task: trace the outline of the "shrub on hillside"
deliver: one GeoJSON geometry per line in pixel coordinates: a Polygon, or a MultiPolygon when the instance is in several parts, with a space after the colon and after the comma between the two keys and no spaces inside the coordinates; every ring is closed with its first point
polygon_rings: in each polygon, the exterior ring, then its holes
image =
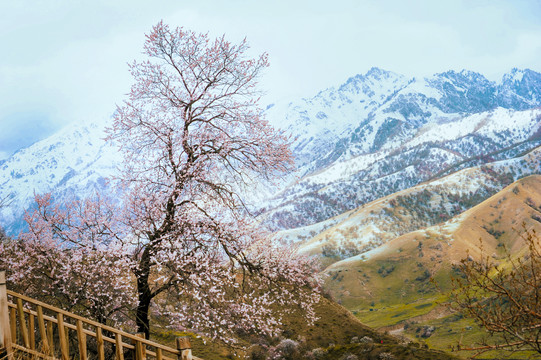
{"type": "Polygon", "coordinates": [[[541,288],[539,284],[541,280],[541,240],[535,231],[525,228],[521,236],[524,243],[523,248],[525,253],[518,256],[516,251],[512,253],[504,247],[505,254],[501,265],[485,253],[482,242],[480,260],[475,260],[471,256],[461,261],[457,268],[462,276],[453,279],[454,289],[452,294],[453,306],[465,315],[475,319],[478,324],[486,329],[490,335],[499,335],[490,342],[485,340],[481,343],[466,347],[459,343],[459,348],[480,353],[493,349],[514,351],[528,349],[541,353],[541,288]]]}
{"type": "Polygon", "coordinates": [[[269,352],[269,359],[276,360],[295,360],[300,358],[300,353],[298,347],[299,347],[299,343],[293,340],[289,339],[284,339],[274,347],[271,348],[269,352]]]}

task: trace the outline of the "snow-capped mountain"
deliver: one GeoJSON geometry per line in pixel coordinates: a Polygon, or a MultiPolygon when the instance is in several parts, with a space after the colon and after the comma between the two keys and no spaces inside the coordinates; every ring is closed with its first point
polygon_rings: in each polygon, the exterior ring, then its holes
{"type": "Polygon", "coordinates": [[[399,90],[403,88],[408,84],[408,80],[404,76],[374,68],[373,68],[364,75],[357,75],[348,79],[346,83],[337,88],[333,88],[322,91],[312,98],[288,103],[272,105],[267,109],[267,117],[274,126],[280,128],[293,135],[296,139],[293,150],[298,165],[304,174],[315,170],[324,164],[319,160],[321,155],[332,152],[336,147],[337,142],[348,136],[359,126],[360,122],[367,118],[399,90]]]}
{"type": "Polygon", "coordinates": [[[440,122],[452,121],[465,115],[493,110],[499,107],[516,110],[530,109],[541,105],[541,74],[528,70],[514,69],[497,84],[488,80],[480,74],[464,70],[460,72],[450,71],[422,79],[410,78],[373,67],[364,75],[356,75],[337,88],[331,88],[320,92],[311,99],[303,99],[298,102],[271,106],[266,115],[274,125],[287,131],[297,137],[294,148],[298,163],[305,173],[329,164],[341,156],[347,157],[375,151],[385,146],[392,148],[395,144],[389,140],[399,141],[415,134],[415,130],[429,122],[440,122]]]}
{"type": "MultiPolygon", "coordinates": [[[[318,94],[314,99],[288,105],[289,112],[278,119],[297,118],[304,113],[303,124],[316,124],[310,131],[299,129],[298,123],[290,122],[287,128],[300,137],[295,146],[295,153],[300,155],[299,165],[301,177],[272,199],[267,207],[269,223],[280,229],[309,225],[329,218],[381,197],[410,187],[427,180],[480,164],[514,157],[541,144],[540,111],[535,109],[541,104],[541,74],[528,70],[513,69],[498,85],[479,74],[467,71],[456,72],[451,71],[423,79],[409,79],[378,69],[372,69],[365,75],[352,78],[338,90],[330,89],[318,94]],[[387,84],[387,91],[372,91],[374,73],[387,84]],[[310,134],[333,134],[333,142],[322,146],[320,139],[310,134]],[[360,108],[367,94],[379,94],[368,109],[360,108]],[[335,126],[335,121],[346,112],[349,116],[346,125],[335,126]],[[319,120],[317,114],[333,113],[327,122],[319,120]],[[339,97],[334,95],[347,88],[347,92],[339,97]],[[324,99],[345,99],[338,103],[324,99]]],[[[276,114],[269,112],[271,120],[276,114]]]]}
{"type": "Polygon", "coordinates": [[[109,186],[106,179],[112,176],[120,160],[119,154],[115,148],[104,140],[105,135],[104,130],[108,120],[103,120],[88,125],[72,124],[50,137],[18,151],[0,164],[0,199],[4,199],[6,206],[0,209],[0,225],[5,227],[8,233],[14,234],[22,228],[23,221],[22,216],[24,212],[33,202],[34,194],[52,192],[56,198],[61,199],[68,195],[83,197],[95,191],[102,191],[109,186]]]}
{"type": "MultiPolygon", "coordinates": [[[[491,82],[479,74],[467,71],[441,73],[425,79],[410,78],[373,67],[367,74],[353,76],[340,86],[322,91],[312,98],[270,106],[267,110],[267,117],[271,123],[289,133],[296,139],[292,147],[299,170],[292,178],[292,182],[263,204],[266,221],[276,229],[285,229],[317,223],[382,197],[414,186],[422,182],[480,164],[517,157],[541,144],[540,110],[536,109],[541,103],[541,74],[528,70],[513,70],[498,83],[491,82]]],[[[60,199],[67,194],[82,196],[96,190],[102,191],[107,185],[105,179],[111,176],[121,157],[111,145],[105,143],[103,130],[107,120],[95,124],[84,126],[75,124],[48,138],[18,152],[0,164],[0,199],[7,198],[9,206],[0,209],[0,224],[13,234],[20,228],[23,211],[31,205],[34,193],[53,192],[60,199]]]]}

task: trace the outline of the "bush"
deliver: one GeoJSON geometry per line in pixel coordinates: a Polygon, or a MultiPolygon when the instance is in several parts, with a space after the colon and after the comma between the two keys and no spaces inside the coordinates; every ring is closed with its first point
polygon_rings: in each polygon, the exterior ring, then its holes
{"type": "Polygon", "coordinates": [[[290,339],[284,339],[276,346],[271,348],[269,352],[269,359],[278,360],[295,360],[300,358],[300,354],[298,348],[298,342],[290,339]]]}
{"type": "Polygon", "coordinates": [[[374,342],[372,338],[367,336],[365,336],[360,339],[360,343],[372,343],[374,342]]]}
{"type": "Polygon", "coordinates": [[[246,355],[247,355],[247,359],[252,360],[264,360],[268,358],[268,351],[266,347],[262,345],[258,344],[255,344],[250,347],[246,355]]]}
{"type": "Polygon", "coordinates": [[[323,349],[319,348],[316,348],[310,351],[305,354],[304,358],[308,360],[316,360],[323,359],[325,355],[325,351],[323,349]]]}
{"type": "Polygon", "coordinates": [[[501,335],[493,338],[491,343],[485,342],[467,347],[462,346],[463,350],[467,348],[479,354],[492,349],[515,351],[519,349],[528,349],[541,353],[541,342],[540,337],[541,321],[539,316],[532,314],[538,314],[541,310],[541,287],[537,284],[541,283],[541,240],[535,230],[528,230],[524,224],[523,232],[519,234],[522,239],[525,252],[518,256],[504,247],[505,253],[500,261],[506,263],[502,266],[485,253],[482,242],[480,246],[482,252],[478,260],[469,257],[461,261],[458,267],[462,276],[453,279],[452,306],[468,317],[472,318],[491,335],[501,335]]]}

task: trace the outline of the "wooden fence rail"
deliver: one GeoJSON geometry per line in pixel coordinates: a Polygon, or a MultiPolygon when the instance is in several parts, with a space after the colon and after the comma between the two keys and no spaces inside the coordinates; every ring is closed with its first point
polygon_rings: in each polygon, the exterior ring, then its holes
{"type": "Polygon", "coordinates": [[[14,360],[13,354],[16,350],[28,354],[33,358],[70,360],[75,359],[83,360],[92,359],[103,360],[107,359],[128,360],[202,360],[192,355],[190,342],[188,337],[180,337],[176,339],[176,349],[145,339],[143,334],[132,334],[91,320],[63,310],[15,292],[6,289],[5,271],[0,271],[0,350],[8,360],[14,360]]]}

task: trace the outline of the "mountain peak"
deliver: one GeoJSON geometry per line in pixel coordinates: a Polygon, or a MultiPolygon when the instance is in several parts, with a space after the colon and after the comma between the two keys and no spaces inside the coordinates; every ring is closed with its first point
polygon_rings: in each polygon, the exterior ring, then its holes
{"type": "Polygon", "coordinates": [[[524,86],[525,85],[535,86],[539,86],[541,82],[541,74],[527,68],[525,69],[512,68],[510,72],[503,75],[502,80],[502,85],[519,84],[525,82],[524,86]]]}
{"type": "Polygon", "coordinates": [[[457,72],[453,70],[450,70],[442,73],[438,73],[433,76],[434,78],[445,79],[449,80],[453,83],[457,84],[470,83],[478,83],[487,84],[491,82],[488,79],[480,73],[465,69],[460,70],[462,71],[457,72]]]}
{"type": "Polygon", "coordinates": [[[389,72],[389,71],[384,70],[377,67],[371,67],[367,72],[365,76],[377,76],[390,73],[389,72]]]}
{"type": "Polygon", "coordinates": [[[377,67],[373,67],[369,70],[368,70],[364,76],[365,79],[368,78],[379,80],[390,78],[400,78],[404,76],[394,72],[386,70],[377,67]]]}
{"type": "Polygon", "coordinates": [[[508,73],[503,75],[501,83],[499,87],[499,91],[498,95],[504,105],[503,106],[516,108],[519,109],[525,109],[538,106],[541,99],[541,74],[529,69],[522,69],[514,68],[508,73]]]}
{"type": "Polygon", "coordinates": [[[347,79],[345,83],[340,86],[338,90],[342,92],[352,91],[356,93],[363,92],[371,96],[374,94],[375,88],[385,88],[388,90],[393,89],[400,85],[405,77],[403,75],[375,67],[373,67],[365,73],[367,74],[358,74],[347,79]]]}
{"type": "Polygon", "coordinates": [[[399,77],[402,76],[393,72],[378,68],[379,67],[372,67],[364,74],[358,74],[348,78],[345,84],[360,82],[366,81],[368,79],[381,80],[381,78],[387,78],[391,76],[399,77]]]}
{"type": "Polygon", "coordinates": [[[532,71],[528,69],[524,70],[516,68],[512,68],[510,72],[503,75],[502,80],[502,84],[517,83],[521,82],[526,71],[532,71]]]}

